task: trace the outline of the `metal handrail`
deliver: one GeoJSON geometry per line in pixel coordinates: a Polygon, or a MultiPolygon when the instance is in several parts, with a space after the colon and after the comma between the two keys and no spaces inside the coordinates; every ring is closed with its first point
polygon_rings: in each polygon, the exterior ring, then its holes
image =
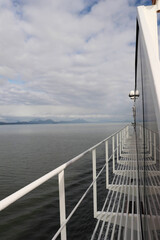
{"type": "Polygon", "coordinates": [[[60,216],[60,227],[52,239],[53,240],[57,238],[59,234],[61,234],[61,238],[62,240],[66,240],[67,238],[66,230],[66,226],[68,222],[83,200],[91,188],[93,187],[93,203],[94,217],[98,216],[97,215],[97,180],[100,175],[106,167],[106,186],[108,183],[108,163],[112,158],[113,160],[113,170],[115,167],[115,154],[117,150],[117,155],[122,149],[122,144],[124,137],[128,130],[128,125],[127,125],[116,132],[82,153],[48,173],[24,187],[7,197],[0,201],[0,211],[1,211],[22,197],[47,181],[53,177],[58,175],[59,183],[58,182],[59,190],[59,194],[60,216]],[[92,152],[92,162],[93,180],[74,208],[72,210],[70,214],[66,218],[65,190],[65,187],[64,170],[70,166],[70,165],[79,160],[89,152],[92,152]],[[105,143],[106,162],[101,169],[97,175],[96,170],[96,150],[102,143],[105,143]],[[112,139],[112,151],[109,157],[108,154],[108,141],[112,139]],[[117,142],[115,147],[115,145],[115,136],[117,136],[117,142]]]}
{"type": "MultiPolygon", "coordinates": [[[[58,175],[59,198],[60,220],[60,226],[59,228],[51,240],[55,240],[61,233],[61,240],[67,240],[67,234],[66,227],[68,222],[71,218],[75,212],[92,187],[93,189],[93,206],[94,218],[101,219],[104,226],[108,214],[114,215],[113,210],[110,213],[102,211],[100,213],[97,209],[97,180],[102,173],[106,166],[106,188],[114,192],[114,184],[109,184],[109,161],[113,160],[112,164],[113,166],[112,173],[118,176],[122,179],[122,176],[130,176],[130,178],[138,172],[134,171],[128,169],[126,173],[118,174],[122,169],[117,167],[116,163],[121,164],[118,166],[122,166],[126,164],[126,160],[123,164],[123,159],[119,161],[119,157],[123,156],[124,145],[128,142],[125,140],[129,138],[129,130],[127,125],[115,133],[106,138],[102,141],[65,163],[23,188],[0,201],[0,210],[4,209],[8,206],[50,179],[53,177],[58,175]],[[73,208],[67,217],[66,216],[65,191],[65,182],[64,173],[65,169],[75,162],[79,160],[89,152],[92,152],[92,165],[93,179],[92,181],[79,200],[73,208]],[[96,151],[99,146],[104,143],[105,145],[105,163],[97,174],[96,168],[96,151]],[[112,152],[108,153],[108,143],[110,140],[112,152]],[[117,152],[117,158],[115,157],[117,152]]],[[[155,134],[151,131],[147,133],[148,139],[149,144],[147,144],[149,153],[151,154],[156,163],[156,141],[155,134]],[[153,151],[151,145],[154,144],[153,151]]],[[[120,195],[124,191],[127,195],[131,190],[126,184],[121,184],[125,186],[119,187],[120,195]]],[[[113,227],[114,230],[115,226],[117,220],[121,227],[122,221],[122,216],[118,219],[118,211],[115,216],[115,221],[113,227]]],[[[135,186],[133,186],[131,191],[138,196],[137,192],[135,193],[135,186]]],[[[115,190],[118,190],[119,183],[117,181],[118,185],[115,185],[115,190]]],[[[127,217],[126,215],[125,228],[126,229],[127,220],[127,217]]],[[[109,229],[107,228],[105,235],[107,235],[109,229]]],[[[108,227],[112,221],[110,218],[108,227]]],[[[141,140],[143,137],[140,130],[141,140]]],[[[134,166],[133,160],[130,165],[134,166]]],[[[112,240],[114,236],[113,232],[111,238],[112,240]]],[[[136,176],[136,181],[138,181],[137,178],[139,176],[136,176]]],[[[124,218],[123,220],[123,226],[124,224],[124,218]]],[[[138,230],[139,222],[137,228],[138,230]]],[[[127,233],[125,229],[125,234],[127,233]]],[[[118,193],[115,195],[118,196],[118,193]]],[[[130,182],[131,185],[131,179],[130,182]]],[[[151,191],[151,189],[148,190],[151,191]]],[[[103,225],[102,228],[103,231],[103,225]]]]}
{"type": "Polygon", "coordinates": [[[111,138],[115,135],[122,131],[122,130],[126,128],[126,126],[122,128],[115,133],[111,135],[97,144],[88,149],[82,153],[75,157],[48,173],[36,180],[24,187],[12,194],[0,201],[0,211],[1,211],[22,197],[47,181],[53,177],[57,175],[68,167],[75,162],[84,156],[88,153],[95,149],[103,143],[111,138]]]}

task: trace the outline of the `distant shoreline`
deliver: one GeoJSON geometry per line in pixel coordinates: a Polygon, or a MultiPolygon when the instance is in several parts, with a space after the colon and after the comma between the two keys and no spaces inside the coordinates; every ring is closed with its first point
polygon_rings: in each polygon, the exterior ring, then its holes
{"type": "Polygon", "coordinates": [[[0,125],[29,125],[33,124],[31,125],[42,124],[66,124],[81,123],[90,123],[82,119],[78,119],[69,121],[54,121],[49,119],[47,120],[41,120],[29,121],[25,121],[19,122],[21,121],[13,122],[0,122],[0,125]]]}
{"type": "Polygon", "coordinates": [[[42,125],[48,124],[52,125],[53,124],[86,124],[84,123],[89,124],[96,124],[113,123],[128,123],[131,121],[120,121],[122,122],[117,121],[113,121],[99,122],[94,122],[88,121],[81,119],[75,119],[77,120],[65,121],[61,121],[45,120],[41,120],[29,121],[25,121],[19,122],[21,121],[13,122],[0,122],[0,126],[7,125],[37,125],[44,124],[42,125]]]}

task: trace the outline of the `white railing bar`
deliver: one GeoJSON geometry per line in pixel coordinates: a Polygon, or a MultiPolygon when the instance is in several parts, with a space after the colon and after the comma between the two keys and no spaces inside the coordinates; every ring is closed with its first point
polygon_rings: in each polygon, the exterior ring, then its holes
{"type": "Polygon", "coordinates": [[[123,186],[122,188],[121,186],[121,189],[119,199],[119,205],[117,207],[116,215],[113,228],[112,231],[111,240],[115,239],[114,238],[114,232],[117,221],[118,213],[119,208],[120,210],[120,203],[122,199],[122,194],[124,185],[125,180],[125,176],[123,176],[122,186],[123,186]]]}
{"type": "MultiPolygon", "coordinates": [[[[98,219],[98,220],[93,233],[92,236],[91,240],[93,240],[97,229],[101,220],[103,216],[103,212],[106,206],[106,204],[109,198],[109,196],[112,191],[111,188],[108,192],[107,196],[102,209],[100,216],[98,219]]],[[[113,180],[114,181],[116,177],[116,176],[115,174],[113,180]]],[[[119,167],[120,169],[120,166],[119,167]]]]}
{"type": "MultiPolygon", "coordinates": [[[[153,202],[154,207],[157,216],[159,216],[159,214],[158,214],[157,205],[155,203],[154,199],[153,199],[153,194],[151,194],[152,202],[153,202]]],[[[156,200],[158,204],[158,207],[159,207],[159,199],[157,198],[157,194],[155,190],[155,187],[153,187],[154,195],[155,195],[156,200]]],[[[160,219],[158,218],[158,220],[160,225],[160,219]]],[[[150,193],[151,193],[151,188],[149,188],[150,193]]],[[[152,184],[152,183],[151,183],[152,184]]],[[[153,186],[153,185],[152,186],[153,186]]]]}
{"type": "Polygon", "coordinates": [[[154,145],[154,150],[153,148],[154,156],[154,160],[156,163],[156,135],[155,132],[153,137],[154,145]]]}
{"type": "MultiPolygon", "coordinates": [[[[131,231],[131,240],[135,239],[134,238],[134,232],[133,228],[134,224],[134,203],[135,195],[134,197],[135,193],[134,189],[135,175],[135,169],[133,172],[132,190],[132,213],[131,226],[132,226],[131,231]]],[[[134,169],[134,165],[131,167],[134,169]]]]}
{"type": "Polygon", "coordinates": [[[115,139],[113,135],[112,140],[112,146],[113,160],[113,174],[115,170],[115,151],[116,153],[115,148],[115,139]]]}
{"type": "Polygon", "coordinates": [[[117,162],[119,159],[119,134],[117,132],[117,140],[116,138],[117,142],[117,162]]]}
{"type": "Polygon", "coordinates": [[[147,140],[146,138],[147,147],[148,152],[149,150],[149,143],[148,138],[149,140],[149,130],[147,130],[147,136],[146,134],[147,140]]]}
{"type": "Polygon", "coordinates": [[[147,129],[152,132],[158,134],[158,132],[154,131],[151,129],[146,127],[142,127],[142,128],[147,129]]]}
{"type": "Polygon", "coordinates": [[[56,233],[52,239],[53,240],[55,240],[61,232],[64,227],[65,227],[67,223],[70,219],[79,206],[80,204],[88,193],[89,191],[92,187],[95,181],[97,181],[98,178],[106,166],[106,163],[105,163],[101,170],[99,172],[96,178],[90,185],[80,199],[69,215],[66,219],[66,220],[59,229],[56,233]]]}
{"type": "Polygon", "coordinates": [[[122,147],[122,132],[118,133],[120,134],[120,155],[121,157],[122,147]]]}
{"type": "MultiPolygon", "coordinates": [[[[157,181],[158,185],[160,185],[160,180],[156,174],[155,176],[152,172],[152,171],[156,171],[158,173],[159,172],[160,173],[155,167],[156,170],[154,170],[153,166],[150,166],[151,169],[150,174],[151,172],[151,176],[155,177],[157,181]]],[[[148,169],[148,171],[149,171],[149,170],[148,169]]],[[[159,201],[158,200],[158,202],[159,202],[159,201]]]]}
{"type": "Polygon", "coordinates": [[[150,146],[150,154],[152,157],[152,132],[150,130],[150,138],[149,142],[150,146]]]}
{"type": "MultiPolygon", "coordinates": [[[[120,192],[116,191],[116,195],[115,196],[113,194],[110,200],[110,202],[114,202],[113,203],[111,210],[112,209],[110,212],[110,216],[111,215],[108,222],[107,229],[105,234],[105,238],[103,239],[106,239],[108,235],[108,232],[110,227],[111,221],[113,214],[113,213],[115,206],[117,197],[119,193],[120,192]],[[114,200],[113,197],[114,196],[114,200]]],[[[117,180],[115,184],[118,184],[116,183],[121,182],[122,177],[123,178],[122,174],[121,176],[117,176],[117,180]]],[[[105,222],[107,218],[107,211],[108,211],[107,209],[104,220],[103,221],[105,222]]],[[[121,166],[121,169],[125,168],[125,166],[121,166]]],[[[113,192],[114,194],[114,189],[113,192]]],[[[118,209],[118,206],[117,207],[118,209]]],[[[104,226],[103,227],[104,229],[104,226]]]]}
{"type": "Polygon", "coordinates": [[[151,145],[152,143],[152,147],[153,145],[159,153],[160,151],[160,150],[152,141],[151,145]]]}
{"type": "Polygon", "coordinates": [[[101,221],[103,216],[103,212],[105,208],[110,194],[111,194],[111,190],[110,189],[105,200],[103,207],[99,216],[98,215],[98,219],[95,227],[92,235],[91,240],[93,240],[95,236],[96,232],[100,222],[101,221]]]}
{"type": "MultiPolygon", "coordinates": [[[[137,195],[136,193],[136,198],[137,202],[136,200],[137,210],[137,230],[138,240],[142,239],[141,238],[140,231],[142,231],[141,227],[140,216],[140,206],[139,197],[139,193],[138,180],[139,182],[138,175],[138,162],[137,164],[138,159],[136,159],[136,166],[137,170],[136,175],[136,182],[137,190],[136,188],[137,195]]],[[[138,151],[138,149],[135,150],[138,151]]]]}
{"type": "MultiPolygon", "coordinates": [[[[111,220],[113,216],[113,212],[115,208],[117,197],[119,194],[118,190],[117,192],[116,190],[116,194],[114,198],[114,199],[109,200],[112,202],[113,200],[112,210],[110,212],[111,216],[108,223],[107,229],[105,234],[105,238],[104,239],[106,240],[108,235],[109,228],[111,223],[111,220]]],[[[123,176],[120,176],[120,179],[119,177],[116,179],[119,179],[120,183],[123,176]]],[[[117,207],[118,209],[118,206],[117,207]]],[[[113,232],[113,229],[112,230],[113,232]]]]}
{"type": "Polygon", "coordinates": [[[154,175],[150,172],[152,174],[148,174],[148,171],[147,173],[147,177],[148,177],[150,181],[152,186],[157,186],[157,182],[155,178],[153,178],[155,177],[151,175],[154,175]]]}
{"type": "MultiPolygon", "coordinates": [[[[100,232],[98,236],[98,240],[100,240],[103,230],[105,223],[106,218],[104,215],[103,223],[101,227],[101,228],[100,232]]],[[[107,213],[110,207],[112,199],[114,195],[114,191],[112,191],[112,193],[109,204],[107,208],[106,213],[107,213]]],[[[118,178],[117,176],[116,183],[118,182],[118,178]]]]}
{"type": "Polygon", "coordinates": [[[148,216],[146,219],[146,224],[147,222],[148,229],[147,233],[149,234],[149,239],[152,239],[151,234],[150,224],[149,221],[148,216]]]}
{"type": "Polygon", "coordinates": [[[109,183],[109,173],[108,169],[109,171],[108,166],[108,141],[106,141],[105,144],[105,153],[106,167],[106,189],[109,183]]]}
{"type": "MultiPolygon", "coordinates": [[[[152,173],[150,177],[149,175],[150,183],[151,181],[151,186],[153,186],[153,188],[152,188],[154,192],[155,197],[158,205],[159,210],[160,209],[159,198],[158,200],[157,194],[155,190],[155,186],[157,185],[157,183],[158,182],[153,182],[155,183],[156,185],[152,185],[154,184],[153,183],[152,179],[155,180],[153,179],[157,177],[156,176],[152,176],[152,173]]],[[[155,202],[153,198],[153,194],[151,192],[151,188],[149,188],[149,190],[151,194],[150,193],[152,200],[153,204],[157,217],[158,215],[159,216],[158,214],[157,205],[156,207],[155,202]]],[[[159,217],[158,216],[158,219],[160,225],[160,221],[159,217]]]]}
{"type": "MultiPolygon", "coordinates": [[[[59,203],[60,209],[59,207],[60,211],[60,225],[61,225],[65,222],[66,218],[66,209],[65,205],[66,207],[65,202],[65,190],[64,175],[64,169],[63,171],[59,173],[58,177],[59,183],[59,203]]],[[[67,239],[66,236],[67,236],[66,233],[66,226],[62,229],[61,234],[61,240],[65,240],[67,239]]]]}
{"type": "Polygon", "coordinates": [[[130,174],[129,179],[129,185],[130,187],[126,190],[128,190],[127,197],[128,195],[127,203],[128,201],[127,209],[127,213],[128,213],[126,217],[125,227],[124,238],[124,239],[128,239],[126,238],[127,236],[127,224],[129,212],[129,204],[130,196],[131,182],[131,170],[128,172],[130,173],[129,176],[130,174]]]}
{"type": "Polygon", "coordinates": [[[94,182],[93,187],[93,207],[94,217],[96,217],[97,213],[97,181],[94,181],[96,178],[96,149],[95,149],[93,150],[92,151],[92,166],[93,172],[92,170],[93,174],[93,182],[94,182]]]}
{"type": "Polygon", "coordinates": [[[0,211],[4,209],[11,204],[27,194],[39,186],[47,181],[53,177],[57,175],[62,171],[81,158],[99,146],[106,141],[110,139],[114,135],[121,131],[121,130],[125,128],[125,127],[123,128],[105,139],[87,150],[63,164],[57,168],[48,173],[36,180],[24,187],[12,194],[0,201],[0,211]]]}
{"type": "Polygon", "coordinates": [[[151,176],[154,177],[156,181],[158,186],[160,186],[160,178],[159,180],[160,171],[157,170],[156,172],[151,172],[151,176]]]}
{"type": "Polygon", "coordinates": [[[155,224],[152,214],[151,215],[152,212],[149,199],[148,198],[147,196],[146,200],[147,200],[150,213],[150,218],[152,222],[154,229],[156,240],[158,240],[157,232],[155,226],[155,224]]]}
{"type": "Polygon", "coordinates": [[[122,208],[122,213],[120,219],[120,221],[118,233],[118,240],[120,240],[121,233],[122,219],[122,218],[124,214],[124,209],[126,197],[127,185],[129,171],[127,171],[126,182],[125,186],[124,184],[123,186],[125,190],[124,191],[124,198],[122,208]]]}
{"type": "MultiPolygon", "coordinates": [[[[154,195],[155,195],[158,205],[159,207],[159,201],[157,197],[157,193],[156,193],[154,185],[152,183],[152,177],[149,176],[151,184],[151,186],[153,186],[154,195]]],[[[149,187],[149,191],[150,191],[153,204],[157,217],[158,215],[158,213],[157,208],[155,204],[155,202],[153,198],[153,193],[152,195],[151,190],[149,187]]],[[[160,220],[158,217],[159,224],[160,224],[160,220]]],[[[148,179],[147,180],[148,182],[148,179]]],[[[151,209],[152,209],[152,208],[151,207],[151,209]]]]}
{"type": "MultiPolygon", "coordinates": [[[[151,240],[152,238],[151,237],[150,224],[149,220],[150,219],[146,218],[146,222],[148,226],[148,227],[147,231],[148,229],[147,234],[148,232],[151,240]]],[[[142,178],[140,178],[140,182],[142,186],[142,178]]],[[[145,212],[145,215],[148,215],[148,212],[145,212]]],[[[144,211],[148,210],[149,209],[145,208],[144,211]]],[[[144,169],[145,171],[145,168],[144,169]]],[[[143,219],[144,221],[144,218],[143,219]]]]}
{"type": "MultiPolygon", "coordinates": [[[[105,208],[110,195],[112,191],[113,190],[109,190],[105,201],[103,207],[99,216],[98,217],[98,221],[97,222],[93,233],[91,239],[92,240],[94,239],[96,232],[100,222],[101,221],[103,216],[103,212],[105,208]]],[[[115,175],[114,178],[116,177],[115,175]]]]}
{"type": "Polygon", "coordinates": [[[60,172],[64,170],[64,165],[66,164],[63,164],[63,165],[59,167],[52,171],[40,178],[28,185],[19,190],[7,197],[0,201],[0,211],[4,209],[8,206],[22,197],[36,188],[54,176],[55,176],[60,173],[60,172]]]}
{"type": "MultiPolygon", "coordinates": [[[[139,185],[141,185],[142,178],[141,177],[139,174],[138,169],[139,168],[138,163],[138,159],[136,156],[136,170],[137,168],[136,175],[136,187],[137,185],[136,193],[136,197],[137,213],[137,230],[138,240],[142,239],[142,227],[141,223],[140,210],[140,201],[138,200],[141,200],[140,197],[139,193],[140,189],[139,190],[139,185]],[[138,183],[139,181],[140,183],[140,184],[138,183]]],[[[142,157],[141,154],[139,153],[139,149],[137,147],[138,142],[136,145],[136,152],[138,155],[138,156],[140,155],[141,157],[141,161],[145,162],[144,161],[144,156],[142,153],[142,157]]],[[[140,144],[143,144],[143,140],[140,144]]],[[[134,133],[136,134],[138,133],[134,133]]],[[[136,135],[135,136],[136,139],[136,135]]],[[[144,132],[143,133],[144,135],[144,132]]]]}
{"type": "MultiPolygon", "coordinates": [[[[103,221],[100,231],[98,236],[98,240],[102,239],[101,238],[101,237],[105,223],[105,216],[104,216],[102,221],[103,221]]],[[[107,208],[106,213],[107,213],[111,204],[111,200],[114,194],[114,191],[110,190],[111,194],[109,204],[107,208]]],[[[102,213],[101,218],[102,220],[102,217],[103,213],[102,213]]],[[[109,195],[108,194],[108,196],[109,196],[109,195]]]]}

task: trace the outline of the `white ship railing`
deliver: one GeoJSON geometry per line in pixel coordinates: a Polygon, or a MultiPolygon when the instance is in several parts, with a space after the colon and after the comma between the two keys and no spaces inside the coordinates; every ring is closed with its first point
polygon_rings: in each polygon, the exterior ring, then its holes
{"type": "MultiPolygon", "coordinates": [[[[157,168],[156,139],[156,133],[139,125],[136,127],[138,137],[133,131],[130,135],[128,130],[124,139],[121,154],[117,155],[115,167],[113,171],[114,177],[111,183],[109,183],[109,178],[106,182],[108,183],[106,187],[109,191],[103,206],[102,210],[97,212],[97,218],[98,220],[91,239],[112,239],[127,239],[136,240],[143,239],[142,234],[142,228],[141,219],[147,222],[149,239],[153,239],[153,235],[158,240],[158,233],[160,229],[160,202],[159,204],[160,189],[159,185],[160,181],[160,175],[159,168],[157,168]],[[146,191],[145,196],[148,207],[147,212],[145,208],[145,202],[141,200],[144,199],[144,187],[146,191]],[[136,148],[136,142],[139,142],[138,151],[136,148]],[[139,192],[142,195],[140,200],[139,192]],[[138,152],[138,158],[136,157],[138,152]]],[[[114,155],[113,160],[114,162],[114,155]]]]}
{"type": "MultiPolygon", "coordinates": [[[[97,223],[91,239],[101,239],[102,233],[107,237],[109,233],[110,226],[112,225],[112,233],[110,239],[114,239],[114,232],[117,224],[119,227],[118,238],[120,240],[121,228],[124,228],[123,239],[128,239],[128,231],[131,232],[131,239],[133,239],[136,230],[137,237],[136,239],[141,239],[140,214],[140,209],[138,185],[138,180],[140,183],[139,189],[143,188],[143,184],[141,176],[138,179],[138,168],[137,164],[139,164],[139,173],[143,175],[144,171],[143,165],[144,161],[143,155],[142,160],[137,163],[137,155],[135,147],[135,140],[133,127],[130,127],[132,130],[131,134],[128,125],[97,144],[59,167],[14,193],[0,201],[0,210],[4,209],[39,186],[58,174],[59,197],[60,219],[60,227],[52,239],[55,240],[61,233],[61,240],[67,240],[67,234],[66,227],[68,222],[75,212],[92,187],[93,189],[93,210],[94,216],[97,220],[97,223]],[[64,173],[67,168],[87,154],[88,153],[92,153],[92,164],[93,180],[69,215],[66,218],[65,187],[65,180],[64,173]],[[101,211],[98,210],[97,195],[97,179],[106,168],[106,187],[109,191],[101,211]],[[96,164],[97,158],[96,149],[103,144],[105,145],[105,163],[97,175],[96,164]],[[101,221],[101,229],[99,233],[99,238],[94,238],[100,223],[101,221]],[[112,182],[109,182],[109,173],[114,175],[112,182]],[[112,167],[113,171],[109,170],[109,163],[112,159],[112,167]],[[112,149],[110,156],[109,154],[109,143],[112,149]],[[108,226],[106,230],[104,228],[106,221],[108,226]],[[135,206],[135,201],[136,203],[136,209],[135,206]]],[[[150,194],[154,194],[158,201],[157,195],[159,194],[159,186],[155,185],[153,178],[159,182],[159,172],[156,168],[156,154],[157,150],[156,141],[156,133],[148,129],[144,129],[139,125],[138,137],[141,142],[140,146],[143,146],[143,136],[146,136],[146,155],[147,153],[146,162],[149,175],[148,181],[149,181],[148,185],[146,186],[150,194]]],[[[159,224],[160,220],[155,204],[153,202],[154,210],[157,215],[152,218],[147,217],[148,224],[156,231],[159,228],[157,224],[157,218],[159,224]]],[[[144,150],[142,148],[142,155],[144,150]]]]}
{"type": "MultiPolygon", "coordinates": [[[[63,240],[67,239],[66,234],[66,226],[69,220],[72,216],[91,188],[93,187],[94,210],[94,217],[98,216],[97,215],[97,180],[100,175],[105,168],[105,166],[108,174],[108,163],[112,158],[113,156],[113,165],[115,169],[115,160],[114,156],[116,151],[120,153],[122,148],[125,135],[127,135],[128,130],[128,126],[126,126],[112,135],[108,137],[94,146],[85,151],[69,161],[63,164],[59,167],[48,173],[35,181],[14,193],[4,199],[0,201],[0,211],[1,211],[19,199],[35,189],[39,186],[47,181],[52,178],[58,175],[59,193],[60,218],[60,227],[59,229],[53,238],[52,237],[53,240],[57,238],[60,233],[61,235],[61,239],[63,240]],[[65,192],[65,182],[64,173],[65,169],[83,157],[90,152],[92,153],[93,181],[83,195],[71,212],[67,218],[66,216],[65,192]],[[96,150],[101,144],[105,144],[106,158],[106,162],[105,164],[97,175],[96,170],[96,150]],[[108,142],[111,141],[112,139],[112,153],[108,158],[108,142]],[[115,148],[115,136],[117,139],[117,145],[115,148]]],[[[108,177],[106,173],[106,179],[107,183],[105,184],[108,184],[108,177]]]]}

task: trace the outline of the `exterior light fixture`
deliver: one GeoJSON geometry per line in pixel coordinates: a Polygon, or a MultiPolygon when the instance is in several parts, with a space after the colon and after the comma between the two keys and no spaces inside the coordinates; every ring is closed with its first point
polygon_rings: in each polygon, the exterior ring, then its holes
{"type": "Polygon", "coordinates": [[[132,91],[130,91],[129,95],[130,99],[134,100],[138,98],[140,95],[138,90],[134,91],[133,89],[132,91]]]}

